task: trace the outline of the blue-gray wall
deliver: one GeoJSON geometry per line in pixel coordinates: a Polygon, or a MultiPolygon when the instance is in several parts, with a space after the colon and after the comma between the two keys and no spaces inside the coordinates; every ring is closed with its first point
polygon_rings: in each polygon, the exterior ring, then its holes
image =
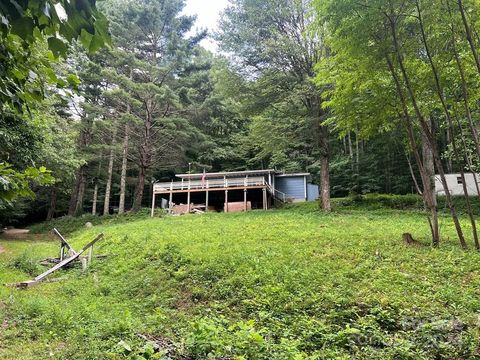
{"type": "Polygon", "coordinates": [[[297,200],[305,200],[305,176],[300,176],[278,177],[278,175],[275,179],[275,189],[288,195],[286,196],[297,200]]]}
{"type": "Polygon", "coordinates": [[[307,200],[309,201],[313,201],[318,199],[319,197],[319,186],[317,185],[311,184],[307,184],[307,200]]]}

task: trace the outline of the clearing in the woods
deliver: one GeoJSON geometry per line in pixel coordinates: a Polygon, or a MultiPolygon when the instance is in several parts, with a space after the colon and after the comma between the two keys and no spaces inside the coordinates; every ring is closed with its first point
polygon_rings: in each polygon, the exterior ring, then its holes
{"type": "MultiPolygon", "coordinates": [[[[233,214],[210,214],[144,219],[131,217],[124,221],[106,223],[67,234],[73,247],[80,248],[102,231],[106,238],[95,247],[95,253],[107,256],[97,260],[83,273],[80,267],[61,271],[54,277],[65,277],[64,281],[43,283],[31,289],[21,290],[0,286],[0,359],[47,359],[153,358],[174,359],[235,358],[244,359],[365,358],[372,359],[473,358],[479,355],[480,276],[478,253],[461,251],[455,239],[453,225],[447,216],[441,217],[443,241],[439,249],[430,248],[428,225],[421,211],[340,207],[331,214],[320,213],[313,202],[278,210],[233,214]],[[409,231],[421,244],[410,246],[402,243],[402,235],[409,231]]],[[[0,240],[0,246],[8,251],[0,255],[0,284],[11,283],[29,279],[42,271],[35,260],[58,254],[57,240],[32,240],[0,240]]]]}

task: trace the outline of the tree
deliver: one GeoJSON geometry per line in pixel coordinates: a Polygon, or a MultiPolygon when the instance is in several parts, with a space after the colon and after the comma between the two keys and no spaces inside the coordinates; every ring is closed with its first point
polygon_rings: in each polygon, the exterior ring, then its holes
{"type": "Polygon", "coordinates": [[[315,65],[329,53],[324,45],[322,31],[313,33],[310,28],[315,20],[311,13],[310,1],[294,0],[272,0],[260,2],[251,0],[235,0],[226,10],[221,20],[219,38],[223,49],[232,54],[232,60],[245,78],[262,83],[262,91],[258,91],[258,113],[275,111],[275,106],[279,104],[284,108],[301,106],[304,122],[309,123],[309,134],[315,134],[315,141],[320,159],[320,178],[322,206],[324,210],[330,210],[330,185],[329,162],[330,157],[329,140],[329,129],[322,124],[328,116],[322,104],[324,100],[322,89],[317,87],[312,80],[316,77],[315,65]]]}
{"type": "MultiPolygon", "coordinates": [[[[0,3],[0,107],[2,122],[24,117],[23,111],[27,109],[31,110],[48,95],[48,84],[53,84],[61,88],[68,85],[77,86],[78,79],[75,75],[63,76],[58,75],[54,64],[56,58],[66,55],[70,43],[78,39],[90,51],[94,51],[109,42],[109,37],[107,31],[108,24],[104,16],[95,8],[95,0],[77,1],[66,1],[41,0],[37,1],[9,1],[0,3]]],[[[28,177],[34,173],[30,166],[25,170],[20,170],[16,175],[11,173],[21,166],[20,162],[12,167],[8,166],[9,177],[16,180],[28,177]]],[[[15,189],[21,194],[25,195],[25,191],[21,190],[23,185],[27,185],[29,181],[20,181],[19,186],[9,187],[9,193],[15,189]]],[[[16,133],[13,137],[24,137],[24,133],[16,133]]],[[[44,173],[40,167],[37,171],[39,176],[44,173]]],[[[29,145],[22,143],[23,151],[29,145]]],[[[11,129],[7,129],[11,133],[15,132],[11,129]]]]}
{"type": "MultiPolygon", "coordinates": [[[[465,82],[465,76],[451,76],[461,70],[457,39],[462,36],[455,29],[459,27],[459,19],[454,16],[448,2],[439,1],[426,7],[420,0],[410,1],[397,0],[381,1],[372,0],[361,4],[346,0],[332,2],[317,2],[317,8],[331,34],[329,44],[334,52],[330,63],[324,70],[324,75],[330,73],[334,87],[331,93],[332,99],[329,104],[333,110],[337,124],[348,129],[355,125],[368,132],[377,127],[384,128],[399,124],[403,127],[408,143],[409,150],[413,153],[423,185],[422,194],[431,214],[430,221],[433,245],[438,245],[440,239],[435,196],[432,182],[435,169],[438,173],[446,194],[446,202],[452,216],[461,246],[468,247],[446,182],[444,161],[445,148],[451,147],[452,159],[464,180],[464,170],[470,161],[464,136],[458,143],[457,134],[464,134],[459,104],[463,103],[467,117],[469,112],[477,111],[476,106],[465,100],[468,88],[465,82]],[[448,44],[449,53],[445,51],[445,39],[452,39],[448,44]],[[419,141],[423,142],[423,152],[419,147],[419,141]],[[447,146],[442,145],[442,138],[446,139],[447,146]],[[443,25],[450,24],[450,29],[443,25]]],[[[465,196],[476,246],[478,242],[474,217],[469,204],[468,193],[465,187],[465,196]]],[[[475,132],[471,130],[471,137],[476,138],[475,132]]],[[[463,51],[467,42],[463,41],[463,51]]]]}
{"type": "MultiPolygon", "coordinates": [[[[139,209],[142,202],[146,178],[151,168],[166,160],[175,161],[175,151],[189,136],[182,130],[188,126],[181,117],[181,106],[176,89],[175,76],[179,74],[201,36],[189,40],[185,36],[193,24],[193,18],[181,15],[184,4],[182,1],[161,0],[149,0],[138,4],[130,3],[123,7],[110,7],[109,13],[113,23],[112,29],[116,44],[127,52],[136,55],[128,74],[118,72],[117,84],[121,83],[126,92],[136,100],[128,110],[138,121],[134,122],[129,139],[137,144],[137,152],[129,154],[138,168],[138,174],[133,203],[133,209],[139,209]]],[[[162,164],[166,166],[173,164],[162,164]]]]}

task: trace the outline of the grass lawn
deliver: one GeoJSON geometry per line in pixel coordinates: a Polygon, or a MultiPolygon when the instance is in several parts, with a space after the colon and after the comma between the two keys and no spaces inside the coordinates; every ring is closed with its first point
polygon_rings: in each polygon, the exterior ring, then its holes
{"type": "MultiPolygon", "coordinates": [[[[79,249],[101,231],[106,237],[94,250],[109,257],[96,261],[86,273],[77,268],[60,272],[57,276],[66,276],[67,280],[42,284],[32,289],[20,290],[0,286],[0,359],[153,359],[347,359],[353,357],[363,359],[467,359],[480,357],[480,255],[472,250],[465,252],[459,249],[452,222],[446,216],[441,218],[443,240],[440,250],[429,247],[429,230],[424,214],[418,211],[342,208],[328,215],[319,212],[315,203],[307,203],[269,212],[255,211],[244,214],[211,214],[111,222],[75,232],[69,236],[74,247],[79,249]],[[410,232],[427,246],[405,246],[401,239],[402,232],[410,232]]],[[[0,241],[0,245],[8,251],[0,255],[0,284],[29,279],[40,271],[34,260],[57,254],[58,244],[54,241],[0,241]]],[[[462,219],[467,231],[468,219],[462,219]]]]}

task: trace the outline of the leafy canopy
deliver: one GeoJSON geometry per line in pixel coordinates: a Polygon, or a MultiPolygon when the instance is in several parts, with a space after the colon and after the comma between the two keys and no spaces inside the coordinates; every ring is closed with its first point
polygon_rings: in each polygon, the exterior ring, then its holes
{"type": "Polygon", "coordinates": [[[19,111],[30,101],[38,101],[43,98],[42,81],[46,78],[49,82],[56,83],[57,79],[52,68],[52,63],[56,58],[66,55],[69,45],[75,40],[79,40],[86,49],[91,52],[95,51],[109,43],[108,24],[107,18],[96,9],[96,0],[10,0],[0,2],[0,106],[6,105],[19,111]],[[49,51],[47,59],[33,56],[46,44],[49,51]]]}

